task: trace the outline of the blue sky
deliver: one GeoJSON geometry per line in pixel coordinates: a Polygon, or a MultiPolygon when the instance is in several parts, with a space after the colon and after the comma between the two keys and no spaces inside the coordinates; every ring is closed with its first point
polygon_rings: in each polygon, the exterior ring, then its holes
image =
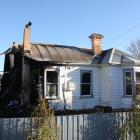
{"type": "MultiPolygon", "coordinates": [[[[131,41],[133,41],[140,37],[140,7],[140,0],[1,0],[0,3],[0,52],[4,51],[11,46],[14,41],[22,44],[23,36],[23,30],[24,26],[28,21],[32,21],[32,42],[37,42],[57,44],[70,45],[74,46],[90,48],[91,45],[88,36],[94,32],[104,34],[103,46],[103,50],[108,49],[114,47],[125,51],[131,41]]],[[[0,56],[0,71],[4,70],[3,69],[4,56],[0,56]]]]}

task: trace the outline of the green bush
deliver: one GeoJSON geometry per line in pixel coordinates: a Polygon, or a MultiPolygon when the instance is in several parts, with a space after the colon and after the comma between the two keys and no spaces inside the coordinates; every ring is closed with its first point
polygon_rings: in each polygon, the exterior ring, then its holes
{"type": "Polygon", "coordinates": [[[53,110],[49,109],[48,104],[48,103],[45,99],[41,98],[40,97],[37,107],[35,107],[34,111],[32,113],[32,117],[35,133],[36,134],[29,134],[27,139],[30,140],[58,140],[58,129],[56,123],[56,121],[53,110]]]}
{"type": "Polygon", "coordinates": [[[135,96],[134,96],[133,100],[134,106],[133,105],[133,110],[130,114],[132,115],[127,116],[125,119],[125,124],[121,127],[120,132],[120,139],[123,140],[125,139],[126,135],[131,134],[133,136],[133,140],[140,140],[140,96],[139,94],[135,96]]]}

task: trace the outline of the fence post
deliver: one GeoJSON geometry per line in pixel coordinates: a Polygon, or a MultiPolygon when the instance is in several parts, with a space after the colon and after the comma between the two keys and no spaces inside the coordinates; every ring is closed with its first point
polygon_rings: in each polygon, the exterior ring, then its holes
{"type": "Polygon", "coordinates": [[[79,140],[79,116],[77,116],[77,140],[79,140]]]}
{"type": "Polygon", "coordinates": [[[72,140],[74,140],[74,114],[72,117],[72,140]]]}
{"type": "Polygon", "coordinates": [[[61,135],[60,133],[61,137],[61,140],[63,140],[63,116],[61,116],[61,135]]]}
{"type": "Polygon", "coordinates": [[[3,118],[0,118],[0,139],[2,140],[3,138],[2,139],[3,135],[3,122],[4,122],[3,118]]]}
{"type": "Polygon", "coordinates": [[[83,140],[85,139],[85,130],[84,126],[85,128],[84,121],[84,114],[82,115],[83,119],[83,126],[82,127],[83,131],[82,129],[83,135],[82,134],[83,139],[82,137],[83,140]]]}
{"type": "Polygon", "coordinates": [[[68,136],[69,132],[68,134],[69,130],[69,116],[67,116],[67,140],[69,139],[69,134],[68,136]]]}

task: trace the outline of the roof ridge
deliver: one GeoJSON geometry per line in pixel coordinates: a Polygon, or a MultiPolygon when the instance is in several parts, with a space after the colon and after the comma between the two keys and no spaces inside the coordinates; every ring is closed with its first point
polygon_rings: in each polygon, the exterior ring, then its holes
{"type": "Polygon", "coordinates": [[[57,44],[45,43],[33,42],[30,43],[34,45],[39,45],[52,46],[60,47],[60,46],[64,47],[68,47],[79,48],[83,48],[81,47],[68,45],[57,44]]]}

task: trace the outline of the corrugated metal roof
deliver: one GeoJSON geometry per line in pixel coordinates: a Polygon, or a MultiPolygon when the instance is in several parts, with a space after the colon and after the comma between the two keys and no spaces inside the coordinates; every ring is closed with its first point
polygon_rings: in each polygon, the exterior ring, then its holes
{"type": "MultiPolygon", "coordinates": [[[[24,53],[24,56],[37,61],[42,62],[47,62],[66,63],[72,63],[97,64],[121,64],[125,63],[130,64],[140,64],[140,60],[138,60],[127,54],[117,49],[113,48],[103,51],[102,50],[102,54],[98,56],[93,56],[91,49],[80,48],[72,46],[56,45],[50,44],[32,43],[31,46],[31,51],[29,52],[24,53]]],[[[19,51],[22,50],[23,46],[20,44],[18,45],[19,51]]],[[[12,49],[13,51],[14,53],[14,49],[12,49]]]]}
{"type": "Polygon", "coordinates": [[[70,63],[92,63],[93,59],[92,53],[90,49],[85,49],[69,46],[56,45],[44,44],[32,44],[30,53],[26,53],[23,55],[34,60],[39,61],[49,61],[53,62],[70,63]]]}
{"type": "Polygon", "coordinates": [[[114,63],[114,62],[119,64],[120,63],[124,63],[124,62],[129,64],[130,63],[136,63],[129,59],[128,58],[129,55],[119,50],[116,49],[115,48],[113,53],[113,48],[102,52],[102,54],[98,56],[93,56],[92,53],[91,49],[87,49],[70,46],[59,45],[45,44],[41,44],[37,43],[39,44],[33,44],[31,45],[31,49],[30,53],[26,53],[23,55],[34,60],[39,61],[53,62],[60,63],[78,63],[95,64],[103,64],[114,63]],[[111,62],[109,61],[112,54],[113,57],[111,62]],[[126,60],[127,58],[127,62],[126,60]]]}
{"type": "Polygon", "coordinates": [[[140,64],[140,60],[138,60],[134,58],[132,57],[134,56],[130,56],[130,55],[119,50],[114,48],[114,51],[112,55],[113,55],[111,63],[120,64],[140,64]]]}
{"type": "Polygon", "coordinates": [[[112,49],[111,49],[104,51],[103,52],[100,56],[97,57],[92,55],[92,53],[91,49],[80,48],[71,46],[58,45],[46,44],[32,44],[30,53],[26,53],[23,55],[34,60],[39,61],[55,62],[62,63],[78,63],[95,64],[105,64],[109,63],[109,61],[112,49]]]}

